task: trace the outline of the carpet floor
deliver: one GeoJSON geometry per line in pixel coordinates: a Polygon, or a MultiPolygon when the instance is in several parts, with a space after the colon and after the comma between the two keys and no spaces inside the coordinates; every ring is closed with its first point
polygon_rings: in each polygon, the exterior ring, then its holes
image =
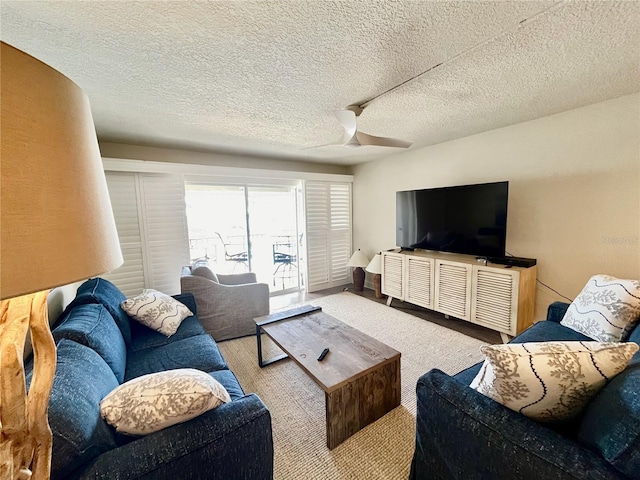
{"type": "MultiPolygon", "coordinates": [[[[377,421],[361,430],[331,451],[326,447],[324,392],[294,362],[288,359],[260,369],[257,363],[257,349],[254,336],[219,343],[220,349],[246,392],[256,392],[268,407],[272,416],[275,457],[275,480],[362,479],[407,479],[414,447],[416,398],[415,387],[419,377],[434,367],[451,375],[482,360],[481,341],[353,294],[345,292],[313,300],[309,303],[322,307],[323,311],[401,352],[401,370],[402,398],[401,405],[377,421]]],[[[263,335],[263,354],[266,359],[281,350],[263,335]]]]}

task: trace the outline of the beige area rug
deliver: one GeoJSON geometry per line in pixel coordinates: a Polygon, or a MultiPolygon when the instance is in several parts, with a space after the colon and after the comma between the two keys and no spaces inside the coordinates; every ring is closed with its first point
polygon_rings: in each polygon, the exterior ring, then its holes
{"type": "MultiPolygon", "coordinates": [[[[325,312],[401,352],[402,401],[400,406],[377,421],[361,430],[331,451],[326,446],[324,392],[292,361],[288,359],[260,369],[257,363],[257,350],[255,337],[248,337],[220,343],[220,349],[246,392],[256,392],[268,407],[272,416],[275,457],[275,480],[351,479],[407,479],[414,447],[416,398],[415,389],[418,378],[432,368],[438,368],[451,375],[483,359],[480,351],[481,341],[348,292],[344,292],[308,302],[321,307],[325,312]]],[[[281,351],[263,335],[263,354],[266,359],[281,351]]]]}

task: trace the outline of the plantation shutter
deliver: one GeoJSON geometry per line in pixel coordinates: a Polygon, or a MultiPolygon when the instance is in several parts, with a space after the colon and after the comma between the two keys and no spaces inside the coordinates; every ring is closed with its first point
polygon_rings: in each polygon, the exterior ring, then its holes
{"type": "Polygon", "coordinates": [[[189,264],[189,253],[184,186],[182,175],[140,175],[142,190],[143,209],[147,254],[147,288],[151,288],[171,295],[180,293],[180,276],[182,266],[189,264]]]}
{"type": "Polygon", "coordinates": [[[106,172],[106,178],[124,262],[120,267],[110,272],[100,276],[112,282],[127,296],[135,295],[141,292],[144,287],[143,256],[142,239],[138,209],[136,181],[136,174],[126,173],[106,172]]]}
{"type": "Polygon", "coordinates": [[[189,263],[188,242],[184,196],[184,183],[181,175],[156,175],[150,174],[106,172],[108,186],[124,259],[123,266],[103,276],[121,289],[127,297],[140,293],[143,288],[152,288],[168,294],[180,293],[180,278],[181,266],[189,263]]]}
{"type": "Polygon", "coordinates": [[[351,183],[315,182],[305,182],[305,208],[306,216],[308,288],[309,292],[346,284],[351,281],[347,264],[351,254],[351,183]]]}

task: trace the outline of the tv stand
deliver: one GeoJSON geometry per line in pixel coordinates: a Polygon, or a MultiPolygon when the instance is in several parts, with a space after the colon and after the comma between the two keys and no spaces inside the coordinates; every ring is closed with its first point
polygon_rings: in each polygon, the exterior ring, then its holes
{"type": "Polygon", "coordinates": [[[413,252],[415,249],[411,247],[401,247],[399,251],[400,252],[406,251],[411,252],[413,252]]]}
{"type": "Polygon", "coordinates": [[[420,250],[408,253],[402,251],[382,252],[382,293],[388,295],[388,306],[393,298],[414,304],[460,319],[484,326],[500,332],[503,342],[525,330],[533,323],[537,267],[522,267],[510,265],[487,264],[479,263],[475,256],[420,250]]]}

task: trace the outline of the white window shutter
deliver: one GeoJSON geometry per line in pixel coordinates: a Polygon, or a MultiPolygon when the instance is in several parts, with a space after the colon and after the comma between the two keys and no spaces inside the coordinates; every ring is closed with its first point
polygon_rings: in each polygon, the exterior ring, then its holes
{"type": "Polygon", "coordinates": [[[101,275],[101,277],[111,281],[127,296],[132,296],[140,293],[145,286],[143,264],[142,240],[137,197],[136,174],[132,173],[106,172],[106,179],[124,261],[123,265],[111,272],[101,275]]]}
{"type": "Polygon", "coordinates": [[[315,182],[305,182],[305,209],[306,215],[307,249],[308,288],[310,292],[345,284],[351,282],[347,265],[351,252],[351,183],[315,182]]]}
{"type": "Polygon", "coordinates": [[[147,287],[172,295],[180,292],[180,276],[182,265],[189,265],[189,256],[184,187],[184,182],[181,175],[141,175],[141,180],[144,222],[143,220],[145,243],[147,250],[147,287]]]}
{"type": "Polygon", "coordinates": [[[329,219],[328,216],[329,194],[329,185],[307,182],[305,186],[305,200],[307,243],[307,255],[308,285],[309,291],[313,291],[317,285],[321,286],[329,283],[329,262],[330,258],[328,246],[329,219]]]}
{"type": "Polygon", "coordinates": [[[331,276],[332,286],[345,284],[351,281],[347,264],[350,258],[352,249],[351,228],[351,184],[348,183],[330,184],[330,213],[331,225],[330,236],[331,264],[331,276]]]}
{"type": "Polygon", "coordinates": [[[124,259],[124,265],[102,277],[114,283],[126,296],[137,295],[144,288],[152,288],[168,294],[180,293],[180,277],[181,267],[189,263],[188,238],[187,234],[183,178],[179,175],[159,175],[134,173],[105,172],[124,259]]]}

